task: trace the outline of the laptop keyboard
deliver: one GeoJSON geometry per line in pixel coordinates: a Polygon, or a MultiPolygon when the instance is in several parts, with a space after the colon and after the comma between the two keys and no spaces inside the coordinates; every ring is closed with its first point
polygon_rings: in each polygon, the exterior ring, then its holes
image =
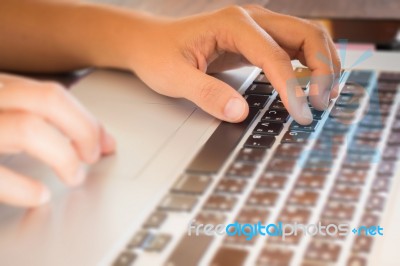
{"type": "MultiPolygon", "coordinates": [[[[400,149],[400,112],[396,102],[400,81],[400,73],[388,72],[377,73],[371,70],[356,70],[342,74],[348,78],[340,94],[327,111],[312,110],[314,120],[310,125],[302,126],[291,119],[275,91],[262,72],[243,94],[251,109],[246,121],[238,124],[221,123],[158,206],[116,259],[113,265],[131,265],[142,253],[169,250],[165,266],[196,265],[206,256],[211,265],[291,265],[366,265],[374,240],[372,236],[358,235],[336,236],[324,235],[306,236],[301,233],[284,238],[258,235],[249,240],[243,235],[216,237],[202,234],[196,237],[188,236],[187,230],[183,228],[184,236],[174,240],[171,234],[162,231],[163,224],[173,215],[185,213],[188,222],[194,219],[196,224],[226,224],[234,222],[255,224],[260,221],[264,224],[270,223],[307,224],[319,222],[323,225],[347,223],[356,226],[369,226],[378,225],[389,194],[400,149]]],[[[303,87],[307,88],[307,69],[297,68],[296,72],[303,87]]]]}

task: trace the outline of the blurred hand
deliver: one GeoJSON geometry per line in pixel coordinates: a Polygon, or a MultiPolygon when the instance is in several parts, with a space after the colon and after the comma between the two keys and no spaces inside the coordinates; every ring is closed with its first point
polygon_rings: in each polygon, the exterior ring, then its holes
{"type": "MultiPolygon", "coordinates": [[[[52,167],[56,173],[65,184],[72,186],[80,185],[85,179],[85,169],[84,165],[96,162],[102,154],[112,153],[115,148],[114,140],[106,133],[104,129],[66,90],[56,83],[40,82],[9,75],[0,74],[0,154],[14,154],[24,152],[42,161],[52,167]]],[[[31,178],[12,171],[0,165],[0,202],[27,207],[41,205],[50,199],[50,192],[43,184],[31,178]]]]}
{"type": "Polygon", "coordinates": [[[206,74],[208,68],[210,73],[249,63],[262,68],[270,81],[280,95],[285,106],[294,119],[301,124],[308,124],[313,120],[307,101],[307,97],[298,85],[292,69],[291,60],[297,59],[312,70],[311,85],[309,97],[311,103],[317,110],[323,110],[328,106],[330,98],[336,97],[338,93],[338,80],[340,69],[340,62],[332,41],[322,28],[305,20],[275,13],[258,6],[237,7],[233,6],[211,13],[207,13],[176,20],[160,19],[143,27],[143,36],[131,40],[135,45],[136,51],[123,53],[129,61],[128,67],[134,70],[141,79],[157,92],[174,97],[184,97],[194,102],[204,110],[217,118],[231,122],[240,122],[248,115],[248,106],[243,97],[230,86],[206,74]],[[128,54],[135,54],[132,58],[128,54]]]}

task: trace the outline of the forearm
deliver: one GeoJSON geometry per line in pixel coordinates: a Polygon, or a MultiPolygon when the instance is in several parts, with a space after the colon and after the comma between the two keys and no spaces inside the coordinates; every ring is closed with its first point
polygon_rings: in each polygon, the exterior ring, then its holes
{"type": "Polygon", "coordinates": [[[147,34],[151,34],[147,30],[154,24],[155,18],[141,13],[105,6],[84,4],[78,1],[53,1],[49,0],[35,1],[26,1],[4,0],[0,3],[0,70],[7,71],[40,72],[54,72],[67,71],[91,66],[129,68],[129,63],[136,59],[134,55],[141,52],[140,42],[134,41],[143,38],[147,34]]]}

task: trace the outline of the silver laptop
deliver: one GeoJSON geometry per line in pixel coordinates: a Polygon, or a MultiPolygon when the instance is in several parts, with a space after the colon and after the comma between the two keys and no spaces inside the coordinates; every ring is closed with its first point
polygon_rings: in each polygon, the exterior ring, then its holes
{"type": "MultiPolygon", "coordinates": [[[[0,265],[213,265],[400,265],[400,253],[397,246],[400,240],[400,175],[398,169],[400,145],[400,53],[367,53],[362,51],[342,53],[345,71],[341,80],[341,94],[324,113],[313,109],[314,121],[309,127],[295,124],[283,107],[278,95],[260,70],[251,66],[217,75],[223,80],[235,87],[246,97],[251,109],[248,119],[239,124],[221,123],[186,100],[169,98],[157,94],[148,88],[132,74],[98,69],[72,87],[72,93],[105,124],[117,139],[118,151],[115,155],[105,158],[91,168],[87,182],[78,189],[66,189],[48,168],[26,156],[2,157],[2,164],[40,179],[51,187],[54,197],[48,205],[30,211],[0,205],[0,265]]],[[[294,62],[294,67],[301,83],[307,90],[307,70],[294,62]]]]}

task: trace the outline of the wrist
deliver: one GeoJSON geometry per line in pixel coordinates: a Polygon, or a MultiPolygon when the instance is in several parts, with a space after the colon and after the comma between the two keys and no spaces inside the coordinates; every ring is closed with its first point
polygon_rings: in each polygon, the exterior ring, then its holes
{"type": "Polygon", "coordinates": [[[80,30],[79,36],[83,37],[79,48],[82,52],[82,56],[89,66],[102,67],[134,70],[136,61],[139,65],[143,53],[150,52],[146,50],[149,41],[163,22],[167,20],[144,13],[125,10],[107,6],[82,4],[78,7],[79,11],[77,12],[82,20],[81,25],[85,25],[80,30]]]}

